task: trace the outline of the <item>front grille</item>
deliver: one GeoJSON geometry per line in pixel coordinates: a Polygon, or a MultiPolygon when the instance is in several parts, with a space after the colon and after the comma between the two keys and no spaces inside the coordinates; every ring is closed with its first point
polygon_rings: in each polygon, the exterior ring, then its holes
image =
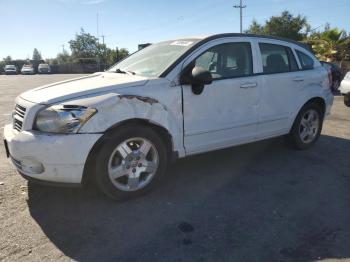
{"type": "Polygon", "coordinates": [[[13,128],[18,131],[21,131],[22,129],[24,119],[26,111],[26,108],[18,104],[15,106],[15,110],[13,114],[13,128]]]}

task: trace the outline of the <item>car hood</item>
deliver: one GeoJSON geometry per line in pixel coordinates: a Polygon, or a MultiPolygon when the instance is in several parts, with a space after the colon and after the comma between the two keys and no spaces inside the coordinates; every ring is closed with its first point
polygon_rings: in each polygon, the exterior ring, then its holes
{"type": "Polygon", "coordinates": [[[112,73],[95,73],[95,74],[68,80],[47,85],[30,90],[21,94],[21,98],[34,103],[45,104],[51,104],[87,95],[111,91],[121,88],[129,87],[142,86],[146,84],[148,80],[148,78],[133,75],[112,73]]]}

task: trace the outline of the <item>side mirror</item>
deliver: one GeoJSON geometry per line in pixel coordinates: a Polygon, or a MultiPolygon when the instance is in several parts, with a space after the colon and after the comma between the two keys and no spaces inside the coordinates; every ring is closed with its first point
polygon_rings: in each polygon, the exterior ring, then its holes
{"type": "Polygon", "coordinates": [[[211,84],[213,80],[212,77],[211,73],[207,70],[201,67],[194,67],[191,73],[191,78],[192,90],[194,94],[198,95],[202,93],[205,85],[207,85],[211,84]]]}

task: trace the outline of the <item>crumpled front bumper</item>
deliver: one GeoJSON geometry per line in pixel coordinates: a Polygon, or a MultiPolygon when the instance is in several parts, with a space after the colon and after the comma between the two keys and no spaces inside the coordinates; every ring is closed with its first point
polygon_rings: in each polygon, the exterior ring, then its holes
{"type": "Polygon", "coordinates": [[[51,182],[70,184],[80,184],[82,181],[85,163],[89,153],[93,146],[103,134],[71,134],[67,135],[55,134],[49,134],[33,131],[24,131],[18,132],[13,129],[12,125],[6,125],[4,128],[4,139],[6,142],[11,159],[18,171],[25,176],[37,180],[51,182]]]}

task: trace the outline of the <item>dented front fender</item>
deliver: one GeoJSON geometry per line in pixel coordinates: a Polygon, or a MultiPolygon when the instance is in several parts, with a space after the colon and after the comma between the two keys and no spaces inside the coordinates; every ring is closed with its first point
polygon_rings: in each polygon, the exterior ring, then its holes
{"type": "MultiPolygon", "coordinates": [[[[111,127],[128,120],[138,119],[142,119],[166,129],[172,137],[173,143],[173,150],[178,152],[180,157],[184,156],[183,135],[182,118],[181,107],[178,103],[167,100],[160,102],[159,99],[141,95],[119,94],[108,94],[97,98],[93,98],[93,103],[89,103],[89,106],[97,109],[98,113],[91,118],[81,129],[79,133],[103,133],[111,127]],[[169,101],[168,105],[164,104],[169,101]]],[[[178,100],[173,97],[172,99],[178,100]]]]}

